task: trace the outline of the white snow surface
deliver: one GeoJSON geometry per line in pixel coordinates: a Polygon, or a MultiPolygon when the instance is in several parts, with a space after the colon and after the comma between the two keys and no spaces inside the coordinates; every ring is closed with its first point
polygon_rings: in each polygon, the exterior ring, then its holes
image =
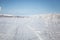
{"type": "Polygon", "coordinates": [[[42,14],[38,15],[33,15],[28,17],[22,18],[14,18],[4,17],[0,17],[0,40],[60,40],[60,14],[42,14]]]}

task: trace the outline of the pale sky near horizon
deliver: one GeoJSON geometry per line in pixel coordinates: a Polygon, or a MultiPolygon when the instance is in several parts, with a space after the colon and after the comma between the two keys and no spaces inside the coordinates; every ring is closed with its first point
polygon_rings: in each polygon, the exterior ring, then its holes
{"type": "Polygon", "coordinates": [[[0,6],[0,10],[1,12],[1,8],[0,6]]]}
{"type": "Polygon", "coordinates": [[[39,14],[52,13],[60,13],[60,0],[0,0],[0,14],[7,14],[20,15],[28,15],[39,14]]]}

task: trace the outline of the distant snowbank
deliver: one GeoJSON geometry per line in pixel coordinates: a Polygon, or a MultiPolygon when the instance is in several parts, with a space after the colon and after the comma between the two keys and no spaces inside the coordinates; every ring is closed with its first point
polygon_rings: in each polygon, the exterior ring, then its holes
{"type": "Polygon", "coordinates": [[[0,14],[0,16],[12,16],[14,15],[6,14],[0,14]]]}
{"type": "Polygon", "coordinates": [[[8,14],[0,14],[0,17],[12,17],[23,18],[41,18],[45,20],[50,19],[53,17],[58,18],[60,18],[60,14],[43,14],[35,15],[23,16],[16,16],[8,14]]]}

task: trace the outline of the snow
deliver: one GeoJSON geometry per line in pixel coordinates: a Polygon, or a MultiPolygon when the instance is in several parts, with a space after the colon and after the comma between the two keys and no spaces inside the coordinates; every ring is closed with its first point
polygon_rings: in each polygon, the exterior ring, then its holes
{"type": "Polygon", "coordinates": [[[0,16],[13,16],[15,15],[7,14],[0,14],[0,16]]]}
{"type": "Polygon", "coordinates": [[[39,15],[33,15],[28,17],[20,18],[15,17],[17,18],[11,17],[12,18],[6,17],[0,17],[0,40],[60,40],[60,17],[59,19],[60,15],[60,14],[41,14],[39,15]]]}

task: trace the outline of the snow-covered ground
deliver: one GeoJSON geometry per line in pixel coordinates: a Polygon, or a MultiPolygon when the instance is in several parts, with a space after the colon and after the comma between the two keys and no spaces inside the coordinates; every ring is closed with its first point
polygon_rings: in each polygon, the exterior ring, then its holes
{"type": "Polygon", "coordinates": [[[29,16],[27,16],[23,18],[19,17],[21,18],[15,17],[9,17],[6,15],[8,17],[0,17],[0,40],[60,40],[60,14],[42,14],[38,15],[34,15],[27,17],[29,16]]]}

